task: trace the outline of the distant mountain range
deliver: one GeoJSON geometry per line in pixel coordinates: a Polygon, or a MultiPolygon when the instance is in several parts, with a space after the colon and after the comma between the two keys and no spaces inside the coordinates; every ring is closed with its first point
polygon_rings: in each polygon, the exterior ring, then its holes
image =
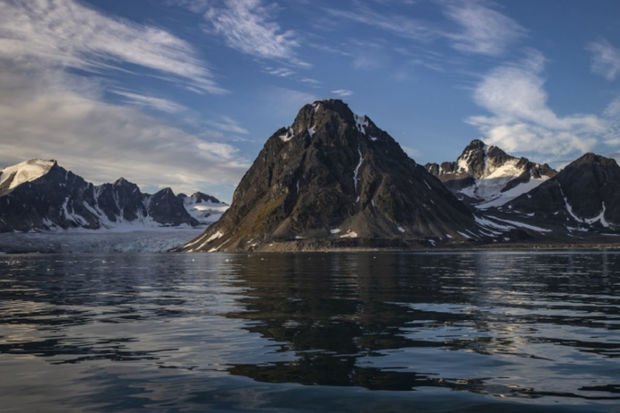
{"type": "Polygon", "coordinates": [[[182,251],[275,251],[318,250],[335,248],[386,247],[405,248],[513,243],[550,243],[615,242],[620,234],[620,168],[614,160],[591,154],[584,155],[558,173],[547,165],[511,156],[496,146],[488,146],[479,140],[472,141],[455,161],[421,166],[407,156],[395,140],[367,117],[356,115],[341,100],[324,100],[305,105],[299,112],[291,126],[279,129],[271,136],[234,193],[232,204],[221,219],[183,247],[182,251]]]}
{"type": "Polygon", "coordinates": [[[324,100],[303,106],[291,125],[277,130],[266,142],[264,147],[237,187],[230,206],[207,194],[175,195],[169,187],[151,195],[142,193],[136,185],[122,178],[112,183],[94,185],[58,165],[56,161],[32,160],[4,168],[0,173],[0,232],[19,231],[41,231],[72,228],[125,230],[210,224],[203,234],[178,249],[184,251],[288,251],[354,248],[397,248],[444,247],[515,243],[536,244],[612,243],[620,241],[620,168],[615,160],[591,153],[582,156],[558,172],[547,165],[512,156],[479,140],[472,141],[455,161],[422,166],[406,155],[397,142],[368,117],[356,115],[341,100],[324,100]]]}
{"type": "Polygon", "coordinates": [[[4,168],[0,173],[0,232],[65,229],[76,228],[129,230],[133,229],[187,226],[195,226],[215,222],[228,206],[212,196],[197,192],[190,196],[183,194],[175,195],[170,188],[165,188],[152,195],[141,192],[137,185],[121,178],[114,182],[97,185],[87,182],[81,177],[61,167],[56,161],[34,159],[4,168]]]}

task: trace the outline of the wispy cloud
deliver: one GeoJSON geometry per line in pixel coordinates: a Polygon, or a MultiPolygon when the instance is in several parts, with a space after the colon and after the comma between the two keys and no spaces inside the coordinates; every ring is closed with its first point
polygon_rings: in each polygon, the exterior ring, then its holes
{"type": "Polygon", "coordinates": [[[223,132],[227,132],[239,135],[246,135],[250,132],[243,127],[234,119],[228,116],[221,116],[214,120],[210,120],[206,122],[208,125],[213,127],[218,130],[223,132]]]}
{"type": "Polygon", "coordinates": [[[609,128],[605,136],[604,143],[611,146],[620,146],[620,97],[617,97],[609,103],[604,112],[604,116],[605,116],[609,123],[609,128]]]}
{"type": "Polygon", "coordinates": [[[39,1],[17,0],[0,1],[0,59],[7,59],[31,66],[49,66],[78,69],[95,72],[113,68],[118,70],[127,64],[137,65],[181,80],[196,90],[222,94],[225,90],[217,85],[211,73],[190,44],[164,30],[109,17],[71,0],[43,0],[39,1]]]}
{"type": "Polygon", "coordinates": [[[116,89],[111,92],[117,95],[123,97],[126,102],[138,106],[151,108],[160,111],[168,113],[178,113],[187,109],[186,107],[170,100],[158,97],[140,94],[120,89],[116,89]]]}
{"type": "Polygon", "coordinates": [[[360,5],[354,9],[325,8],[327,14],[337,18],[345,19],[379,29],[400,37],[424,44],[439,40],[447,40],[453,48],[463,53],[496,56],[503,54],[507,49],[526,33],[525,29],[514,20],[500,12],[488,2],[472,0],[467,2],[446,1],[438,3],[448,21],[439,23],[372,8],[365,5],[360,5]]]}
{"type": "Polygon", "coordinates": [[[462,2],[445,2],[444,11],[447,17],[456,23],[461,31],[444,33],[446,37],[450,40],[454,49],[467,53],[497,56],[501,55],[522,36],[526,33],[525,29],[514,20],[493,8],[487,2],[475,1],[462,2]]]}
{"type": "Polygon", "coordinates": [[[305,83],[310,85],[314,87],[318,87],[323,83],[317,79],[305,77],[307,78],[302,78],[299,80],[303,83],[305,83]]]}
{"type": "Polygon", "coordinates": [[[106,103],[96,88],[86,89],[74,87],[81,82],[76,76],[57,71],[29,72],[3,65],[0,76],[0,163],[7,164],[35,157],[58,159],[60,163],[96,182],[108,181],[124,175],[142,185],[172,186],[177,189],[192,190],[223,184],[233,187],[248,167],[248,163],[240,156],[237,148],[225,143],[204,140],[177,127],[172,126],[131,106],[106,103]]]}
{"type": "Polygon", "coordinates": [[[364,5],[360,5],[354,9],[346,9],[326,8],[325,11],[331,16],[345,19],[383,30],[402,37],[417,40],[427,40],[437,36],[436,30],[428,25],[425,21],[397,14],[381,12],[364,5]]]}
{"type": "MultiPolygon", "coordinates": [[[[71,0],[45,0],[35,1],[8,0],[0,3],[0,140],[0,163],[7,164],[35,157],[58,159],[60,163],[96,182],[108,181],[123,176],[147,186],[170,186],[187,191],[223,185],[232,188],[245,171],[248,165],[235,146],[191,133],[181,127],[182,120],[175,125],[142,109],[192,116],[192,110],[163,96],[153,96],[130,89],[130,84],[111,83],[106,75],[109,70],[131,73],[135,70],[156,80],[175,83],[198,92],[222,93],[223,89],[218,86],[197,51],[186,42],[163,30],[111,17],[71,0]],[[114,93],[122,103],[117,105],[108,99],[114,93]]],[[[219,127],[239,133],[247,132],[231,119],[223,117],[219,127]]]]}
{"type": "Polygon", "coordinates": [[[601,39],[589,44],[587,48],[592,54],[591,68],[594,73],[604,77],[611,82],[616,79],[620,73],[620,50],[605,39],[601,39]]]}
{"type": "Polygon", "coordinates": [[[347,97],[353,95],[353,91],[346,89],[334,89],[336,90],[332,90],[331,93],[336,95],[340,97],[347,97]]]}
{"type": "Polygon", "coordinates": [[[556,114],[548,105],[542,72],[544,65],[544,57],[538,52],[530,51],[528,57],[521,62],[496,68],[486,75],[479,83],[474,91],[474,101],[480,106],[490,112],[491,116],[480,116],[470,117],[467,122],[477,127],[487,143],[497,145],[509,151],[535,153],[537,157],[546,156],[554,158],[581,153],[591,150],[601,137],[608,131],[609,123],[605,118],[594,114],[576,114],[562,117],[556,114]]]}
{"type": "Polygon", "coordinates": [[[293,31],[283,29],[273,16],[277,12],[276,7],[263,4],[260,0],[225,0],[216,6],[210,5],[204,14],[208,28],[223,37],[229,46],[246,54],[261,58],[286,60],[290,63],[302,66],[309,66],[296,56],[295,49],[300,45],[293,31]]]}
{"type": "Polygon", "coordinates": [[[294,71],[288,68],[282,67],[265,67],[265,72],[274,76],[281,77],[288,77],[294,75],[295,73],[294,71]]]}

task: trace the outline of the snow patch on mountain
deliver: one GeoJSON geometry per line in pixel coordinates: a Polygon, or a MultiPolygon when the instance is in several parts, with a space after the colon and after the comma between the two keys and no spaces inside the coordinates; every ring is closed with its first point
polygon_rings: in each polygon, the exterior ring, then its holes
{"type": "Polygon", "coordinates": [[[365,135],[366,133],[366,128],[369,124],[368,119],[366,116],[354,115],[355,117],[356,129],[357,127],[358,131],[365,135]]]}
{"type": "Polygon", "coordinates": [[[294,132],[292,128],[290,127],[289,127],[284,134],[279,135],[279,137],[283,142],[287,142],[291,140],[294,136],[294,132]]]}
{"type": "Polygon", "coordinates": [[[46,160],[35,159],[26,161],[4,168],[0,173],[0,188],[6,188],[7,190],[11,190],[27,182],[33,181],[44,175],[55,165],[55,161],[51,160],[46,160]]]}
{"type": "Polygon", "coordinates": [[[210,224],[219,220],[225,211],[229,208],[228,204],[221,202],[215,202],[212,200],[207,200],[197,199],[193,196],[184,198],[184,206],[188,213],[201,224],[210,224]]]}
{"type": "Polygon", "coordinates": [[[498,207],[504,205],[517,197],[530,191],[550,178],[546,176],[541,178],[530,178],[529,181],[521,183],[510,189],[502,192],[501,190],[489,196],[487,201],[474,205],[479,209],[487,209],[493,207],[498,207]]]}

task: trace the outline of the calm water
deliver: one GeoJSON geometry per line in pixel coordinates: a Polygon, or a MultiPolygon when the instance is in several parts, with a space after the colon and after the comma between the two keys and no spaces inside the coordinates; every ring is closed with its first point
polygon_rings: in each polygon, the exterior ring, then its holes
{"type": "Polygon", "coordinates": [[[455,253],[282,254],[258,255],[149,254],[0,256],[0,411],[270,411],[377,412],[388,411],[489,411],[516,412],[547,411],[620,412],[620,253],[459,252],[455,253]]]}

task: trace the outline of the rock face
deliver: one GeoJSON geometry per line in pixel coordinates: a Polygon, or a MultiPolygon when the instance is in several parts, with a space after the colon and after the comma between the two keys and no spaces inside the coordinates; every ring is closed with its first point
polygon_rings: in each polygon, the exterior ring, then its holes
{"type": "Polygon", "coordinates": [[[185,245],[185,251],[218,251],[283,249],[292,250],[355,246],[402,246],[461,241],[474,236],[476,225],[470,209],[458,200],[433,176],[406,155],[394,139],[365,116],[357,116],[341,100],[326,100],[303,106],[290,127],[280,129],[268,139],[263,149],[236,189],[231,206],[219,221],[198,238],[185,245]]]}
{"type": "Polygon", "coordinates": [[[542,222],[553,223],[566,229],[569,234],[595,230],[610,231],[616,231],[620,229],[620,168],[615,160],[598,155],[587,153],[561,170],[554,178],[550,179],[528,193],[516,198],[501,209],[517,214],[522,213],[530,215],[534,219],[542,222]]]}
{"type": "Polygon", "coordinates": [[[103,212],[109,221],[114,222],[118,219],[128,221],[133,221],[146,216],[147,212],[143,200],[143,195],[136,184],[130,182],[121,178],[111,184],[107,183],[96,188],[96,199],[98,208],[103,212]]]}
{"type": "Polygon", "coordinates": [[[495,146],[489,146],[478,140],[473,140],[464,150],[455,162],[445,162],[441,164],[431,163],[426,165],[427,170],[438,178],[459,198],[471,204],[480,209],[501,206],[522,194],[531,190],[556,174],[556,172],[546,164],[540,164],[534,163],[525,158],[517,158],[507,154],[501,149],[495,146]]]}
{"type": "Polygon", "coordinates": [[[148,215],[154,220],[165,225],[174,226],[189,223],[192,225],[196,225],[197,221],[190,216],[184,206],[183,200],[175,195],[171,188],[165,188],[146,198],[146,206],[148,215]]]}
{"type": "MultiPolygon", "coordinates": [[[[138,186],[121,177],[115,182],[96,186],[62,167],[55,161],[29,160],[3,169],[0,174],[0,232],[80,228],[91,229],[128,227],[138,229],[149,227],[189,225],[194,226],[200,222],[191,215],[182,198],[178,197],[168,188],[151,195],[142,193],[138,186]]],[[[205,194],[195,193],[196,199],[214,199],[219,206],[223,203],[205,194]]]]}
{"type": "Polygon", "coordinates": [[[0,231],[26,231],[37,228],[46,229],[53,227],[67,228],[72,227],[80,227],[92,229],[98,228],[100,224],[96,212],[92,207],[95,203],[95,187],[85,181],[80,177],[62,168],[54,161],[31,160],[3,169],[1,177],[3,184],[0,200],[0,231]],[[24,180],[15,185],[4,185],[8,182],[15,182],[15,177],[28,175],[30,179],[24,180]],[[35,174],[31,174],[33,165],[44,166],[35,174]],[[7,173],[15,174],[14,178],[6,177],[7,173]]]}

